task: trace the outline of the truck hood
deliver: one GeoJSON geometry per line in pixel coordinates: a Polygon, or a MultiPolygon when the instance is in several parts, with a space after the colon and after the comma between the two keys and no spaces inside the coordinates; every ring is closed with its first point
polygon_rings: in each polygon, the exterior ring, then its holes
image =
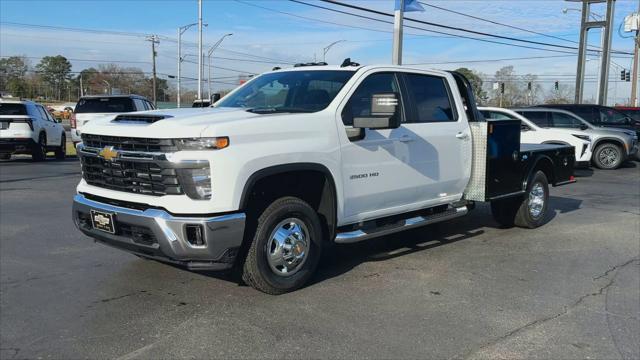
{"type": "Polygon", "coordinates": [[[270,116],[251,113],[242,108],[218,108],[207,107],[201,108],[167,109],[121,114],[115,114],[90,121],[83,129],[83,133],[114,136],[123,136],[157,138],[199,137],[206,128],[218,124],[252,118],[270,116]],[[160,119],[152,122],[136,121],[136,117],[143,117],[152,116],[160,117],[160,119]],[[113,121],[119,115],[132,117],[132,121],[113,121]]]}

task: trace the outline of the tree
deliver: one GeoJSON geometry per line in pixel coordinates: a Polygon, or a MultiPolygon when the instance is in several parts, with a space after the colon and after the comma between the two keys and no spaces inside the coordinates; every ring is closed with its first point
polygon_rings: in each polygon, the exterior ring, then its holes
{"type": "Polygon", "coordinates": [[[471,84],[475,98],[477,103],[481,105],[486,101],[487,95],[483,88],[483,81],[480,75],[476,72],[470,69],[463,67],[464,68],[459,68],[455,70],[455,71],[460,73],[467,78],[467,79],[471,84]]]}
{"type": "Polygon", "coordinates": [[[48,83],[54,90],[58,99],[60,99],[60,94],[64,83],[69,80],[72,66],[70,62],[63,56],[58,55],[56,56],[45,56],[36,67],[36,69],[44,82],[48,83]]]}
{"type": "Polygon", "coordinates": [[[5,90],[15,96],[25,96],[27,86],[25,80],[25,76],[28,70],[29,65],[27,60],[25,57],[17,56],[12,56],[4,59],[0,59],[0,89],[5,90]]]}

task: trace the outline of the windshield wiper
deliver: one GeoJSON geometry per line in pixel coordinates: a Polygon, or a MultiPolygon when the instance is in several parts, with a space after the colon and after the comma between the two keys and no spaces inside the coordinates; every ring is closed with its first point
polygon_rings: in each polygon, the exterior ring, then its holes
{"type": "Polygon", "coordinates": [[[246,111],[258,114],[283,113],[306,113],[313,112],[313,110],[300,108],[286,107],[257,107],[255,108],[251,108],[246,110],[246,111]]]}

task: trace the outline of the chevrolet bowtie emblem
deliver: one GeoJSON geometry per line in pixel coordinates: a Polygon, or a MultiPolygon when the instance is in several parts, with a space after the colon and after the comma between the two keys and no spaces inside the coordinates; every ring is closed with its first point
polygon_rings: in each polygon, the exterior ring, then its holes
{"type": "Polygon", "coordinates": [[[116,158],[117,158],[119,154],[118,151],[114,150],[114,146],[106,146],[100,151],[98,155],[104,159],[108,161],[112,161],[116,158]]]}

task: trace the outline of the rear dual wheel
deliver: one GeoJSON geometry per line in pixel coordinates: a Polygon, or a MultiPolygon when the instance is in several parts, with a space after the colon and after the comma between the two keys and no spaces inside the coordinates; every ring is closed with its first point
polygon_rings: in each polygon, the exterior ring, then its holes
{"type": "Polygon", "coordinates": [[[515,225],[519,227],[530,228],[535,228],[540,226],[544,223],[548,208],[549,190],[548,180],[544,172],[540,171],[536,171],[530,179],[527,186],[527,190],[524,196],[505,199],[491,202],[491,208],[494,219],[504,227],[511,227],[515,225]]]}

